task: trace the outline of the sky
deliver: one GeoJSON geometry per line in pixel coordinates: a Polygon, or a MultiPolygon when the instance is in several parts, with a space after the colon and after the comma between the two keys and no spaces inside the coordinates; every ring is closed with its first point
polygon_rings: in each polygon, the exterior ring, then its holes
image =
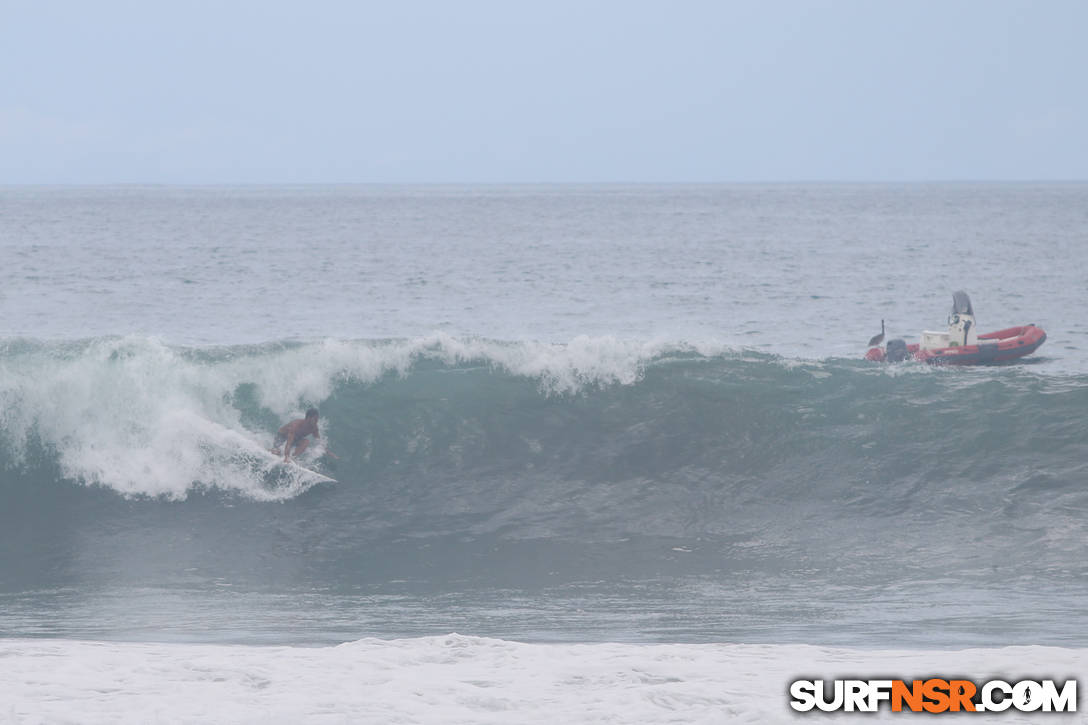
{"type": "Polygon", "coordinates": [[[72,2],[0,0],[0,184],[173,183],[515,183],[1034,180],[1088,180],[1088,3],[1081,0],[781,0],[751,1],[471,0],[300,1],[72,2]]]}

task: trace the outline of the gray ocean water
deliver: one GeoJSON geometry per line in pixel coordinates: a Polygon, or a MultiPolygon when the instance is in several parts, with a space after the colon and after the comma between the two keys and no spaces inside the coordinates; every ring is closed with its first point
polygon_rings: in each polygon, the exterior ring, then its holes
{"type": "Polygon", "coordinates": [[[881,648],[1025,643],[1083,646],[1088,623],[1088,297],[1088,184],[721,185],[717,186],[0,187],[0,612],[0,635],[313,644],[453,631],[521,640],[809,642],[881,648]],[[865,342],[881,328],[910,340],[945,323],[953,290],[967,290],[984,331],[1034,322],[1048,332],[1038,353],[1018,364],[966,369],[866,363],[865,342]],[[339,483],[271,480],[250,464],[277,427],[310,406],[321,408],[324,438],[340,459],[310,462],[339,483]]]}

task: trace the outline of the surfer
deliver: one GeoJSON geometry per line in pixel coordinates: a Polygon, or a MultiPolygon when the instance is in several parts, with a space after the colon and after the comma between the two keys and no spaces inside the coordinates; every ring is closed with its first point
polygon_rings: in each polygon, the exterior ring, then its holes
{"type": "MultiPolygon", "coordinates": [[[[308,447],[311,441],[306,437],[312,435],[314,439],[320,438],[318,426],[319,415],[317,409],[311,408],[306,412],[305,418],[290,421],[278,430],[273,445],[272,452],[279,455],[281,445],[283,448],[284,462],[288,462],[293,448],[295,457],[301,455],[308,447]]],[[[339,458],[326,448],[325,453],[333,458],[339,458]]]]}

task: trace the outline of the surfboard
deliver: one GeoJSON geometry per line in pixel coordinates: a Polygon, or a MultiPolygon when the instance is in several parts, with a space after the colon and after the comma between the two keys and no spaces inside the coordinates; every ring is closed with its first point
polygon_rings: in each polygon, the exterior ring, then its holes
{"type": "Polygon", "coordinates": [[[319,484],[337,484],[337,480],[295,460],[285,462],[282,455],[273,454],[265,445],[238,435],[238,448],[235,459],[242,461],[264,488],[271,492],[278,492],[307,489],[319,484]]]}
{"type": "Polygon", "coordinates": [[[278,460],[272,471],[274,471],[281,467],[288,470],[293,469],[303,472],[308,476],[314,478],[323,483],[339,483],[336,479],[330,477],[298,462],[292,459],[286,462],[273,454],[278,460]]]}
{"type": "Polygon", "coordinates": [[[309,466],[303,464],[292,458],[287,461],[283,461],[283,457],[270,451],[265,451],[271,463],[266,470],[266,478],[281,479],[287,478],[292,480],[297,479],[300,475],[309,482],[332,483],[338,483],[337,480],[322,473],[309,466]]]}

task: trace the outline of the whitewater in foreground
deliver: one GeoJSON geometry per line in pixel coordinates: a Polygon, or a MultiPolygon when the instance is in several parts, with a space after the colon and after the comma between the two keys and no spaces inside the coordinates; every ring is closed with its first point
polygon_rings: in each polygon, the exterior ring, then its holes
{"type": "MultiPolygon", "coordinates": [[[[800,720],[870,721],[913,717],[906,713],[851,714],[795,713],[789,708],[788,683],[798,678],[915,677],[968,672],[973,679],[1017,680],[1043,676],[1072,677],[1088,665],[1088,650],[1032,646],[950,651],[876,651],[796,645],[697,644],[530,644],[454,635],[392,640],[366,639],[331,647],[270,647],[0,639],[0,689],[7,703],[0,714],[7,721],[22,723],[206,722],[229,723],[665,723],[778,722],[800,720]]],[[[1012,710],[999,714],[976,714],[970,722],[1085,722],[1081,714],[1021,713],[1012,710]]]]}

